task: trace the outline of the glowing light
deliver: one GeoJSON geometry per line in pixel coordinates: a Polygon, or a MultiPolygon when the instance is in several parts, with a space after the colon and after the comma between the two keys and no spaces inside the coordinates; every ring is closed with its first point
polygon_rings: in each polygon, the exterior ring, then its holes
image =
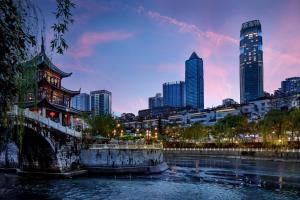
{"type": "Polygon", "coordinates": [[[52,119],[55,115],[55,112],[50,112],[49,114],[51,117],[52,119]]]}

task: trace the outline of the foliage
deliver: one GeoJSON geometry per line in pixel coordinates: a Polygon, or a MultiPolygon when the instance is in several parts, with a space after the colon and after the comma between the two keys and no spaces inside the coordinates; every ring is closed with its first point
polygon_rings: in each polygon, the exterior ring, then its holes
{"type": "Polygon", "coordinates": [[[270,110],[272,111],[268,112],[264,118],[262,123],[266,131],[270,134],[272,138],[276,135],[278,139],[282,136],[286,130],[288,126],[288,113],[287,111],[275,110],[270,110]]]}
{"type": "Polygon", "coordinates": [[[170,124],[165,127],[164,129],[164,133],[163,135],[165,139],[167,138],[178,139],[181,135],[183,131],[183,129],[181,127],[174,123],[175,124],[170,124]]]}
{"type": "Polygon", "coordinates": [[[0,86],[0,123],[3,125],[5,114],[10,107],[11,104],[14,103],[16,95],[18,90],[17,85],[17,79],[20,72],[21,71],[20,64],[22,62],[27,58],[28,52],[28,46],[35,45],[35,40],[34,36],[29,33],[25,17],[23,16],[24,12],[16,5],[23,5],[15,3],[16,2],[12,0],[1,0],[0,3],[0,52],[1,50],[0,59],[0,86]]]}
{"type": "Polygon", "coordinates": [[[182,134],[182,137],[185,139],[196,139],[201,140],[208,139],[209,137],[208,133],[208,129],[200,123],[195,123],[190,127],[186,128],[182,134]]]}
{"type": "Polygon", "coordinates": [[[107,115],[103,116],[92,116],[87,119],[87,122],[89,126],[89,129],[87,130],[92,136],[101,135],[105,137],[110,137],[111,134],[115,127],[116,123],[115,119],[110,115],[107,115]]]}
{"type": "Polygon", "coordinates": [[[294,109],[290,111],[289,115],[289,119],[287,121],[288,125],[287,123],[288,128],[291,132],[291,137],[294,138],[296,132],[297,134],[298,139],[300,136],[300,109],[294,109]]]}
{"type": "Polygon", "coordinates": [[[215,126],[217,131],[220,135],[218,136],[230,138],[233,142],[233,138],[237,137],[240,134],[245,132],[247,124],[247,119],[245,116],[241,115],[228,115],[218,121],[217,122],[215,126]]]}
{"type": "Polygon", "coordinates": [[[75,21],[71,18],[72,16],[71,9],[75,7],[75,4],[70,0],[56,0],[57,6],[56,10],[54,13],[56,17],[57,21],[57,23],[53,24],[52,28],[54,31],[54,38],[51,42],[51,46],[52,50],[56,49],[56,53],[63,54],[64,50],[68,48],[68,46],[64,38],[65,31],[69,31],[68,30],[69,25],[73,23],[75,21]]]}

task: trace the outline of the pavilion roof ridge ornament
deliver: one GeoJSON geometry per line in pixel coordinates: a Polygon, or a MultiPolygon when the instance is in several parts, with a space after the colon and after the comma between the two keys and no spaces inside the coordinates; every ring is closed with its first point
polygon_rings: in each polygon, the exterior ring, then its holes
{"type": "Polygon", "coordinates": [[[42,42],[41,45],[41,53],[44,53],[45,55],[45,50],[44,41],[44,37],[42,35],[41,42],[42,42]]]}
{"type": "Polygon", "coordinates": [[[40,53],[34,57],[34,58],[30,60],[25,62],[24,65],[30,67],[34,65],[38,65],[37,66],[43,63],[46,65],[47,65],[48,68],[61,75],[62,78],[68,77],[72,75],[72,72],[68,73],[63,71],[60,69],[54,64],[52,62],[48,56],[46,54],[45,49],[44,38],[42,35],[42,40],[41,49],[40,53]]]}

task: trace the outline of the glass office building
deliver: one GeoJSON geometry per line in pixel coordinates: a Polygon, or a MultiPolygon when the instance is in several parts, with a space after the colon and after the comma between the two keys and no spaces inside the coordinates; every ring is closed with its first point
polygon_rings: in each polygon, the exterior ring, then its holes
{"type": "Polygon", "coordinates": [[[92,114],[97,115],[108,115],[112,113],[112,93],[106,90],[97,90],[99,91],[94,91],[90,92],[91,102],[91,108],[92,114]]]}
{"type": "Polygon", "coordinates": [[[262,34],[261,25],[259,20],[255,20],[243,23],[240,33],[240,93],[240,102],[245,103],[263,96],[264,95],[263,84],[263,61],[262,38],[262,34]]]}
{"type": "Polygon", "coordinates": [[[186,106],[189,106],[196,109],[203,110],[204,108],[204,87],[203,66],[203,60],[194,52],[193,52],[189,59],[185,61],[185,75],[186,95],[186,106]]]}
{"type": "Polygon", "coordinates": [[[185,105],[185,85],[184,81],[178,81],[176,82],[172,82],[164,83],[163,86],[163,102],[164,106],[179,107],[184,107],[185,105]]]}
{"type": "Polygon", "coordinates": [[[90,109],[90,97],[89,95],[85,93],[81,93],[81,94],[74,96],[71,100],[71,107],[72,107],[78,110],[83,111],[89,111],[90,109]]]}

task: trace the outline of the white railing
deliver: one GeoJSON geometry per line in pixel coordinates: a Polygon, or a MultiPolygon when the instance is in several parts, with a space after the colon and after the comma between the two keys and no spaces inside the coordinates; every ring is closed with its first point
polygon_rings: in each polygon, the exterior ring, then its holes
{"type": "Polygon", "coordinates": [[[165,151],[231,151],[240,152],[244,151],[249,152],[261,152],[265,151],[272,152],[270,151],[285,152],[295,152],[300,153],[300,149],[273,149],[255,148],[164,148],[165,151]]]}
{"type": "Polygon", "coordinates": [[[37,121],[45,125],[60,131],[64,133],[72,136],[81,138],[82,136],[82,132],[79,132],[75,130],[65,126],[63,126],[59,123],[55,122],[48,118],[44,117],[37,113],[31,111],[27,109],[23,110],[24,109],[20,109],[16,106],[14,106],[14,108],[11,113],[12,115],[17,116],[23,113],[24,117],[30,119],[37,121]]]}
{"type": "Polygon", "coordinates": [[[161,144],[152,144],[148,145],[144,144],[92,144],[90,147],[90,149],[163,149],[163,145],[161,144]]]}

